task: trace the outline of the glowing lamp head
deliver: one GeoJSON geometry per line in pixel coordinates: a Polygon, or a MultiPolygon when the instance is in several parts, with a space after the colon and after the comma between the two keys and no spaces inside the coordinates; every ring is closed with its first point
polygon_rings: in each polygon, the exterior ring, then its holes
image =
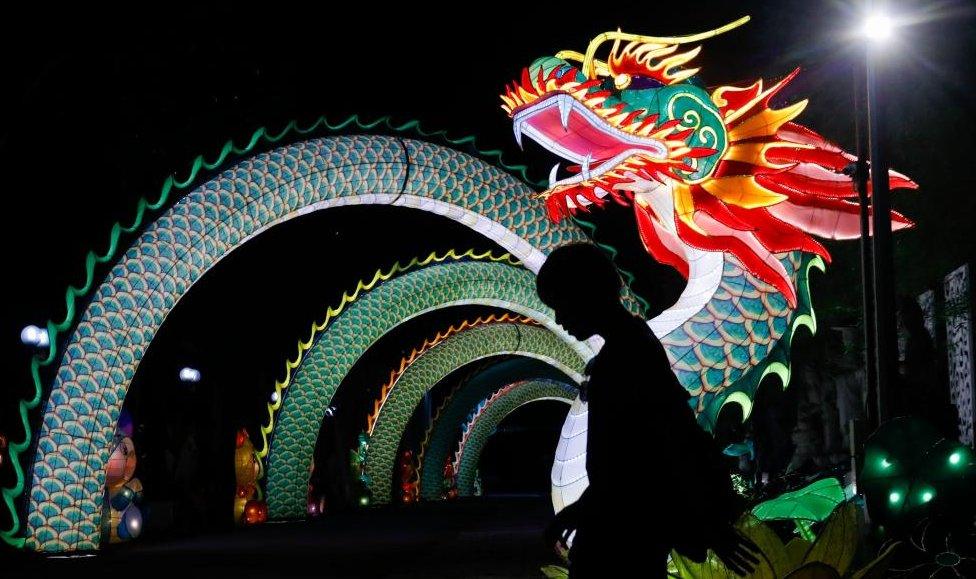
{"type": "Polygon", "coordinates": [[[370,502],[369,497],[365,495],[364,495],[360,497],[359,502],[360,506],[368,506],[370,502]]]}
{"type": "Polygon", "coordinates": [[[180,370],[179,377],[182,382],[189,383],[195,383],[199,382],[201,378],[201,374],[199,370],[193,368],[185,367],[180,370]]]}
{"type": "Polygon", "coordinates": [[[891,37],[894,29],[894,23],[891,18],[884,14],[877,13],[867,15],[862,28],[862,34],[868,39],[873,42],[883,42],[891,37]]]}
{"type": "Polygon", "coordinates": [[[922,503],[927,503],[931,501],[934,497],[934,492],[930,490],[927,490],[922,493],[920,497],[922,503]]]}
{"type": "Polygon", "coordinates": [[[950,465],[956,466],[962,463],[962,451],[956,451],[949,455],[948,461],[950,465]]]}
{"type": "Polygon", "coordinates": [[[882,468],[883,469],[887,469],[891,467],[892,466],[892,462],[891,462],[886,458],[885,458],[881,460],[880,464],[882,468]]]}
{"type": "Polygon", "coordinates": [[[902,497],[901,493],[897,492],[898,491],[894,491],[889,494],[889,501],[892,505],[896,505],[901,502],[902,497]]]}

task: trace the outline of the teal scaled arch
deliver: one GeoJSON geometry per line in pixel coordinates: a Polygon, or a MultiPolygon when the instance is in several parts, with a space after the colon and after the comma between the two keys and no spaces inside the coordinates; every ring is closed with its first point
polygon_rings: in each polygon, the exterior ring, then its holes
{"type": "Polygon", "coordinates": [[[519,380],[549,379],[558,381],[567,379],[557,371],[549,367],[541,366],[530,359],[513,359],[492,364],[469,378],[449,394],[434,416],[419,456],[420,497],[426,500],[439,500],[443,492],[443,468],[448,458],[452,458],[463,426],[474,409],[501,387],[519,380]]]}
{"type": "Polygon", "coordinates": [[[312,456],[324,413],[347,374],[364,353],[387,333],[404,322],[426,312],[454,305],[475,304],[495,306],[530,317],[552,329],[554,338],[579,357],[586,355],[586,347],[567,336],[553,321],[551,311],[536,296],[534,275],[525,269],[504,263],[458,262],[426,267],[381,283],[347,307],[319,336],[299,364],[279,410],[271,442],[266,469],[266,492],[270,517],[274,519],[305,517],[312,456]]]}
{"type": "Polygon", "coordinates": [[[515,355],[535,358],[552,365],[577,382],[581,381],[585,363],[584,358],[557,335],[545,328],[507,323],[499,323],[470,328],[457,334],[435,346],[416,359],[397,379],[376,420],[370,439],[365,471],[372,481],[371,489],[374,501],[382,503],[391,501],[393,475],[397,451],[408,422],[426,392],[454,370],[476,361],[499,355],[515,355]]]}
{"type": "Polygon", "coordinates": [[[529,403],[545,400],[556,400],[564,402],[569,407],[578,394],[578,388],[559,382],[548,380],[535,380],[515,383],[500,389],[480,404],[463,431],[456,462],[456,475],[458,494],[463,497],[474,496],[474,485],[483,448],[502,420],[517,409],[529,403]]]}
{"type": "Polygon", "coordinates": [[[44,552],[98,548],[100,536],[101,507],[110,442],[128,386],[150,341],[176,303],[208,269],[238,246],[269,228],[307,212],[354,204],[389,204],[420,209],[452,218],[493,239],[531,269],[537,269],[545,254],[558,244],[585,238],[574,226],[550,224],[530,188],[513,177],[469,155],[421,141],[383,136],[352,136],[308,140],[248,158],[190,192],[144,230],[99,285],[67,344],[45,407],[33,465],[27,509],[27,546],[44,552]]]}

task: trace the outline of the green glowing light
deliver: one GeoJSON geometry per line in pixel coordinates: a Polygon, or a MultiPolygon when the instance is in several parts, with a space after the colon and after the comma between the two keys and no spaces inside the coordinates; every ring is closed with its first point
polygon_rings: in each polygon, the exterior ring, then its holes
{"type": "Polygon", "coordinates": [[[886,469],[892,466],[892,463],[885,458],[881,460],[881,467],[885,469],[886,469]]]}
{"type": "Polygon", "coordinates": [[[889,500],[892,504],[896,504],[901,501],[901,494],[898,492],[891,492],[889,496],[889,500]]]}
{"type": "Polygon", "coordinates": [[[930,501],[934,498],[934,493],[931,491],[926,491],[922,493],[921,497],[922,503],[926,503],[930,501]]]}
{"type": "Polygon", "coordinates": [[[359,500],[359,504],[362,506],[368,506],[369,502],[369,498],[366,496],[361,496],[359,500]]]}
{"type": "Polygon", "coordinates": [[[962,458],[962,452],[956,451],[949,456],[949,463],[953,465],[957,465],[961,462],[962,458]]]}

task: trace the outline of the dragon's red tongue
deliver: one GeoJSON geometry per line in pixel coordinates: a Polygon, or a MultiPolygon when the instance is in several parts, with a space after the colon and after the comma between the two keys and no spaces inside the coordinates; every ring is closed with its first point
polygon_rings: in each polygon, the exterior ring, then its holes
{"type": "MultiPolygon", "coordinates": [[[[521,120],[515,121],[526,124],[532,131],[550,141],[561,157],[581,159],[587,157],[604,160],[609,159],[629,149],[645,149],[657,156],[661,152],[652,145],[643,145],[638,142],[627,142],[615,137],[613,133],[602,127],[574,109],[570,111],[565,120],[565,125],[558,106],[547,106],[521,120]]],[[[559,98],[558,94],[549,98],[559,98]]]]}

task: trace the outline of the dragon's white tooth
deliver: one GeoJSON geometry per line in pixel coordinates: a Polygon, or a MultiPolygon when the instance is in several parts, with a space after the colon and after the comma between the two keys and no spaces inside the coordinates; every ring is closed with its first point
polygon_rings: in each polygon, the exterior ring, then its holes
{"type": "Polygon", "coordinates": [[[581,173],[583,180],[590,180],[590,168],[589,166],[592,159],[591,155],[588,154],[584,159],[582,165],[581,169],[581,173]]]}
{"type": "Polygon", "coordinates": [[[569,118],[572,106],[571,98],[567,95],[560,95],[558,98],[558,104],[561,123],[564,129],[568,131],[568,126],[569,118]]]}
{"type": "Polygon", "coordinates": [[[551,188],[556,185],[557,177],[557,173],[559,168],[559,164],[557,162],[552,168],[549,175],[549,187],[551,188]]]}
{"type": "Polygon", "coordinates": [[[517,121],[513,124],[513,128],[515,139],[519,147],[524,150],[522,139],[522,129],[523,121],[517,121]]]}
{"type": "Polygon", "coordinates": [[[569,209],[576,209],[578,205],[576,205],[571,197],[567,196],[565,199],[566,204],[569,209]]]}
{"type": "Polygon", "coordinates": [[[602,198],[607,197],[605,196],[609,195],[609,191],[606,190],[600,187],[596,187],[595,186],[594,191],[597,197],[602,198]]]}
{"type": "Polygon", "coordinates": [[[576,195],[576,201],[580,203],[583,206],[587,206],[592,204],[593,202],[588,199],[584,198],[586,197],[581,194],[576,195]]]}

